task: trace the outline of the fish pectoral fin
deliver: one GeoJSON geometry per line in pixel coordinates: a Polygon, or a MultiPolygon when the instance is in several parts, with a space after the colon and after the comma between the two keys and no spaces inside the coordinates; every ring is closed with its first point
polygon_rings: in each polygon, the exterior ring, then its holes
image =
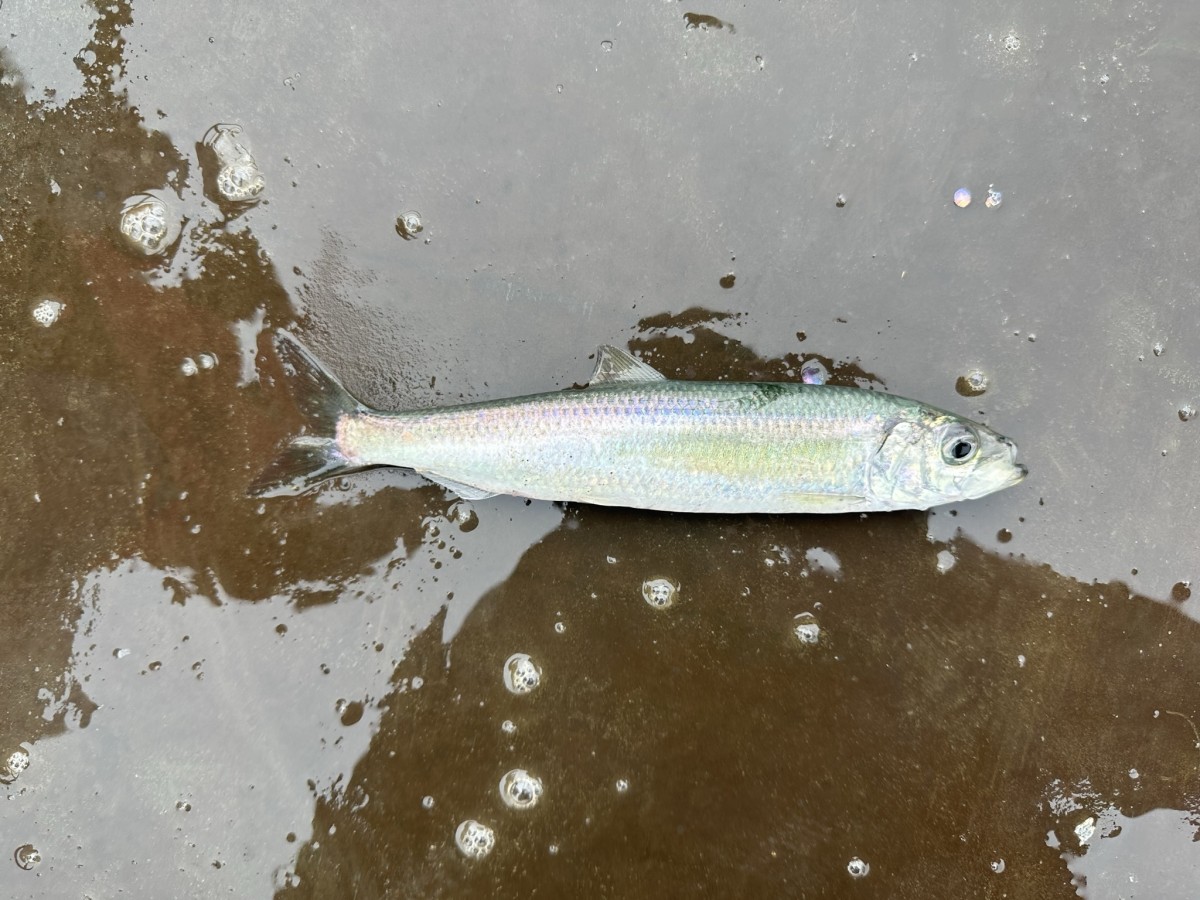
{"type": "Polygon", "coordinates": [[[419,474],[451,491],[464,500],[480,500],[495,496],[496,492],[483,489],[467,484],[427,471],[417,470],[419,474]]]}
{"type": "Polygon", "coordinates": [[[662,373],[623,350],[606,345],[598,348],[596,366],[589,382],[589,387],[613,382],[642,383],[668,380],[662,373]]]}

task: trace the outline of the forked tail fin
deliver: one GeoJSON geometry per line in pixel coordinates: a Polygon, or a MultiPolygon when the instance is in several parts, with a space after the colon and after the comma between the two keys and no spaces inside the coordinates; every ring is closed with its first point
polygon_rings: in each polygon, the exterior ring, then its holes
{"type": "Polygon", "coordinates": [[[367,408],[352,396],[321,364],[313,355],[288,333],[279,330],[275,336],[276,351],[289,378],[293,397],[306,422],[304,430],[286,443],[277,457],[261,472],[247,490],[252,496],[275,496],[302,491],[322,480],[362,468],[348,459],[338,450],[336,438],[338,422],[343,415],[365,412],[367,408]]]}

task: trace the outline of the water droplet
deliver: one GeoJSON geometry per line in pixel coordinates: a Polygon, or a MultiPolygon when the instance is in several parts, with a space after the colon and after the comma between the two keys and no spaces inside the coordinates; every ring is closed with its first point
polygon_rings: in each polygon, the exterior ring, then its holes
{"type": "Polygon", "coordinates": [[[603,40],[601,43],[601,49],[606,52],[610,52],[613,48],[613,42],[610,40],[603,40]]]}
{"type": "Polygon", "coordinates": [[[993,873],[1000,874],[1004,872],[1006,867],[1005,861],[1001,858],[998,858],[990,863],[990,868],[993,873]]]}
{"type": "Polygon", "coordinates": [[[431,810],[435,805],[434,797],[430,795],[427,795],[422,798],[421,805],[426,810],[431,810]]]}
{"type": "Polygon", "coordinates": [[[183,812],[190,812],[192,808],[190,802],[183,800],[178,800],[175,806],[177,810],[183,812]]]}
{"type": "Polygon", "coordinates": [[[1139,779],[1140,775],[1139,771],[1135,768],[1131,768],[1128,773],[1129,778],[1133,780],[1139,779]]]}
{"type": "Polygon", "coordinates": [[[29,753],[22,748],[18,748],[9,754],[7,758],[0,765],[0,784],[11,784],[28,768],[31,758],[29,753]]]}
{"type": "Polygon", "coordinates": [[[352,701],[345,704],[344,708],[341,712],[340,719],[341,724],[346,727],[352,726],[360,721],[364,714],[364,703],[357,701],[352,701]]]}
{"type": "Polygon", "coordinates": [[[501,728],[504,733],[509,735],[514,734],[517,730],[516,724],[511,720],[504,720],[501,724],[501,728]]]}
{"type": "Polygon", "coordinates": [[[957,379],[955,387],[957,392],[962,396],[970,397],[982,395],[987,389],[989,385],[989,379],[985,373],[977,369],[972,369],[957,379]]]}
{"type": "Polygon", "coordinates": [[[1196,414],[1195,408],[1189,404],[1186,404],[1178,410],[1179,419],[1184,422],[1190,421],[1196,414]]]}
{"type": "Polygon", "coordinates": [[[509,657],[503,668],[503,679],[505,686],[512,694],[527,694],[539,686],[542,674],[542,670],[532,659],[529,655],[522,653],[516,653],[509,657]]]}
{"type": "Polygon", "coordinates": [[[937,571],[940,573],[948,572],[956,564],[956,559],[952,552],[945,548],[937,553],[937,571]]]}
{"type": "Polygon", "coordinates": [[[14,859],[17,865],[22,869],[28,871],[34,869],[41,861],[41,854],[32,844],[23,844],[14,850],[14,859]]]}
{"type": "Polygon", "coordinates": [[[678,584],[670,579],[659,577],[646,580],[642,586],[642,595],[646,603],[657,609],[663,609],[672,606],[676,601],[679,588],[678,584]]]}
{"type": "Polygon", "coordinates": [[[1153,355],[1157,357],[1162,355],[1165,349],[1163,342],[1156,342],[1152,348],[1153,355]]]}
{"type": "Polygon", "coordinates": [[[455,842],[460,851],[470,859],[478,860],[486,857],[493,850],[495,843],[495,835],[492,829],[473,819],[467,819],[458,826],[455,833],[455,842]]]}
{"type": "Polygon", "coordinates": [[[961,208],[967,207],[971,201],[971,194],[969,190],[965,188],[958,188],[953,195],[953,201],[955,205],[961,208]]]}
{"type": "Polygon", "coordinates": [[[561,634],[565,633],[566,627],[565,623],[561,621],[554,623],[554,629],[556,633],[561,634]]]}
{"type": "Polygon", "coordinates": [[[53,325],[58,319],[65,308],[65,304],[53,299],[47,298],[40,301],[34,308],[32,312],[32,316],[37,323],[45,327],[53,325]]]}
{"type": "Polygon", "coordinates": [[[122,206],[120,218],[120,232],[126,244],[133,250],[147,256],[160,254],[174,243],[181,233],[180,217],[171,204],[155,193],[147,192],[129,197],[122,206]]]}
{"type": "Polygon", "coordinates": [[[196,375],[198,373],[199,369],[195,361],[190,357],[185,357],[181,363],[180,370],[183,375],[188,377],[196,375]]]}
{"type": "Polygon", "coordinates": [[[1024,668],[1026,664],[1027,660],[1024,654],[1018,654],[1017,659],[1018,665],[1020,668],[1024,668]]]}
{"type": "Polygon", "coordinates": [[[529,809],[537,805],[543,791],[543,785],[542,780],[522,769],[512,769],[501,778],[499,785],[499,790],[501,798],[508,807],[520,810],[529,809]]]}
{"type": "Polygon", "coordinates": [[[734,287],[736,280],[736,276],[732,271],[723,276],[719,280],[719,285],[724,289],[730,289],[734,287]]]}
{"type": "Polygon", "coordinates": [[[618,794],[623,794],[627,793],[630,787],[630,782],[624,778],[620,778],[615,782],[614,787],[618,794]]]}
{"type": "Polygon", "coordinates": [[[397,218],[396,223],[396,231],[403,239],[407,241],[415,239],[424,229],[423,223],[419,213],[415,211],[407,211],[397,218]]]}
{"type": "Polygon", "coordinates": [[[838,193],[835,198],[835,206],[838,208],[844,208],[847,203],[847,199],[844,194],[838,193]]]}
{"type": "Polygon", "coordinates": [[[1181,603],[1186,601],[1191,597],[1190,582],[1186,581],[1181,581],[1173,585],[1171,592],[1171,598],[1174,602],[1181,603]]]}
{"type": "Polygon", "coordinates": [[[755,60],[760,70],[764,69],[765,65],[764,60],[762,56],[756,56],[755,60]]]}
{"type": "Polygon", "coordinates": [[[869,872],[869,864],[860,858],[854,856],[847,864],[847,870],[852,877],[857,878],[865,877],[869,872]]]}
{"type": "Polygon", "coordinates": [[[122,659],[130,655],[131,650],[127,648],[118,648],[113,650],[113,656],[118,659],[122,659]]]}
{"type": "Polygon", "coordinates": [[[801,380],[803,384],[822,385],[826,383],[828,379],[828,371],[824,364],[817,360],[810,360],[802,364],[801,373],[801,380]]]}
{"type": "Polygon", "coordinates": [[[795,616],[793,632],[802,645],[814,645],[820,642],[820,627],[813,613],[805,612],[795,616]]]}
{"type": "Polygon", "coordinates": [[[988,208],[998,208],[1002,203],[1002,193],[989,186],[986,199],[985,200],[985,206],[988,208]]]}
{"type": "Polygon", "coordinates": [[[997,540],[1001,543],[1007,543],[1011,541],[1013,537],[1012,532],[1006,528],[1001,528],[997,534],[997,540]]]}
{"type": "Polygon", "coordinates": [[[207,370],[214,368],[218,363],[218,359],[215,354],[205,353],[200,353],[195,360],[200,369],[207,370]]]}

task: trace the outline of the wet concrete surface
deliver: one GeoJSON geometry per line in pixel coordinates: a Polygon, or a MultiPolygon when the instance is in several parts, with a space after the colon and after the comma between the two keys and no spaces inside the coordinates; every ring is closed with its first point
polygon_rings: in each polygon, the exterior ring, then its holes
{"type": "Polygon", "coordinates": [[[226,4],[45,4],[8,0],[0,8],[0,407],[4,415],[0,760],[4,896],[566,896],[1193,897],[1200,874],[1200,758],[1194,464],[1200,377],[1194,225],[1200,15],[1188,4],[804,6],[615,5],[606,10],[299,4],[280,11],[226,4]],[[467,504],[411,474],[372,470],[295,499],[250,500],[244,488],[299,422],[269,344],[275,327],[300,333],[365,401],[392,408],[540,391],[583,381],[596,344],[627,345],[673,378],[792,379],[815,358],[841,383],[884,388],[984,419],[1019,441],[1031,477],[1005,493],[931,513],[830,517],[678,516],[496,499],[467,504]],[[251,206],[220,201],[204,134],[216,123],[238,123],[268,187],[251,206]],[[123,201],[147,190],[170,200],[182,234],[164,255],[135,254],[118,232],[123,201]],[[533,809],[507,807],[497,785],[515,767],[543,780],[533,809]],[[493,829],[493,852],[471,861],[455,847],[455,829],[469,818],[493,829]],[[504,663],[529,653],[543,678],[526,696],[505,689],[504,663]],[[658,610],[642,594],[655,577],[679,585],[675,604],[658,610]],[[975,368],[989,379],[981,396],[961,397],[955,382],[975,368]],[[405,241],[396,218],[416,210],[423,229],[405,241]]]}

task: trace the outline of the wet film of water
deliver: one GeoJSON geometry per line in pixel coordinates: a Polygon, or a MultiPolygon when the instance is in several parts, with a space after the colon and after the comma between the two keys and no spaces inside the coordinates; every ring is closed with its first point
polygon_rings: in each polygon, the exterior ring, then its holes
{"type": "Polygon", "coordinates": [[[1187,4],[1012,6],[915,2],[871,10],[835,4],[692,8],[636,3],[609,9],[294,3],[286,7],[122,1],[68,7],[4,0],[0,75],[0,409],[4,417],[0,759],[0,895],[17,898],[96,896],[281,897],[769,896],[1193,898],[1200,875],[1200,648],[1194,464],[1200,377],[1194,242],[1199,9],[1187,4]],[[836,517],[680,516],[496,498],[468,503],[410,473],[375,470],[339,478],[299,498],[249,499],[245,487],[301,422],[269,338],[276,328],[298,333],[363,400],[387,409],[494,398],[582,384],[597,344],[625,346],[672,378],[833,383],[911,395],[992,425],[1017,440],[1031,476],[1003,494],[926,513],[836,517]]]}

